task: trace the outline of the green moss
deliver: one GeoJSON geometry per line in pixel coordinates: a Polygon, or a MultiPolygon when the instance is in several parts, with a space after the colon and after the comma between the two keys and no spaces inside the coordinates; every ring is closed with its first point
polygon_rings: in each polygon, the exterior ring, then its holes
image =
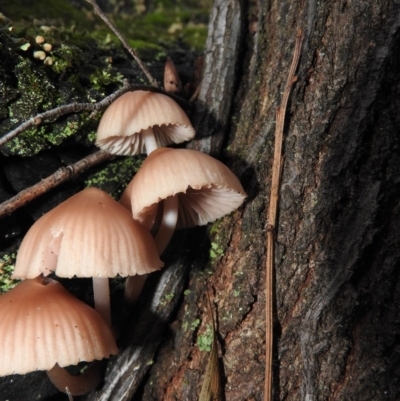
{"type": "Polygon", "coordinates": [[[79,48],[74,46],[68,45],[61,43],[52,53],[53,63],[52,67],[53,71],[57,73],[57,74],[61,74],[66,72],[74,67],[79,61],[82,52],[79,48]]]}
{"type": "Polygon", "coordinates": [[[187,330],[193,331],[197,329],[197,328],[200,324],[200,319],[195,319],[194,321],[190,322],[186,321],[184,323],[183,321],[182,328],[184,331],[189,331],[187,330]]]}
{"type": "Polygon", "coordinates": [[[208,28],[206,24],[201,23],[197,24],[192,23],[188,23],[183,29],[181,34],[180,39],[188,44],[192,48],[196,50],[200,51],[204,48],[206,41],[208,32],[208,28]]]}
{"type": "Polygon", "coordinates": [[[161,43],[172,43],[178,40],[197,51],[202,51],[205,45],[207,33],[207,25],[209,13],[207,7],[206,9],[195,6],[190,7],[182,4],[178,7],[168,2],[168,4],[146,13],[139,17],[115,19],[115,23],[121,31],[125,33],[128,39],[132,40],[131,44],[139,51],[150,46],[160,46],[161,43]]]}
{"type": "Polygon", "coordinates": [[[210,231],[210,239],[211,241],[209,253],[210,261],[212,263],[216,262],[218,259],[224,255],[225,243],[226,241],[224,231],[225,223],[226,219],[220,219],[212,224],[210,231]]]}
{"type": "Polygon", "coordinates": [[[216,221],[211,225],[210,234],[213,235],[213,236],[218,234],[221,229],[223,220],[221,219],[220,219],[216,221]]]}
{"type": "Polygon", "coordinates": [[[58,124],[42,125],[32,128],[21,134],[7,144],[4,148],[4,153],[9,154],[23,156],[32,156],[44,149],[59,145],[67,138],[72,137],[81,138],[82,142],[91,143],[94,141],[95,131],[97,124],[97,120],[90,120],[88,113],[82,113],[70,117],[67,119],[59,122],[58,124]]]}
{"type": "Polygon", "coordinates": [[[166,58],[166,54],[164,51],[162,46],[158,44],[152,43],[145,40],[135,39],[130,39],[128,42],[130,46],[134,49],[136,49],[139,53],[140,54],[145,51],[150,51],[163,52],[166,58]]]}
{"type": "Polygon", "coordinates": [[[23,21],[25,20],[31,22],[33,18],[36,18],[43,21],[43,20],[52,21],[55,25],[63,24],[63,21],[69,21],[71,25],[73,24],[78,25],[84,28],[88,23],[86,15],[77,8],[73,6],[71,2],[59,0],[58,1],[48,0],[38,0],[32,1],[15,0],[11,1],[5,2],[2,5],[2,12],[14,21],[23,21]]]}
{"type": "MultiPolygon", "coordinates": [[[[0,95],[7,100],[0,105],[0,115],[3,120],[1,131],[6,132],[41,112],[74,102],[96,102],[112,91],[120,87],[124,76],[113,67],[114,59],[128,57],[120,42],[104,23],[94,16],[92,8],[88,5],[73,7],[69,1],[63,0],[55,2],[48,0],[38,0],[33,2],[17,1],[5,4],[2,10],[11,20],[5,22],[14,26],[13,31],[5,30],[4,34],[9,36],[10,45],[4,46],[5,41],[0,39],[0,57],[3,61],[0,72],[7,77],[0,89],[0,95]],[[46,65],[43,60],[33,58],[34,51],[44,51],[43,46],[34,40],[39,35],[43,36],[46,43],[50,43],[52,47],[44,52],[50,60],[46,65]]],[[[156,7],[140,15],[118,14],[114,21],[143,59],[161,61],[167,56],[166,48],[178,40],[200,51],[204,47],[210,2],[207,0],[200,3],[179,3],[168,1],[158,2],[156,7]]],[[[59,118],[59,120],[32,128],[7,144],[1,151],[7,155],[32,156],[45,149],[60,145],[68,138],[74,136],[86,144],[94,141],[95,126],[88,120],[88,116],[82,114],[59,118]]]]}
{"type": "Polygon", "coordinates": [[[142,163],[144,158],[142,157],[128,157],[124,158],[119,158],[112,161],[92,175],[85,181],[85,187],[96,187],[107,192],[116,199],[119,199],[124,189],[137,171],[142,163]]]}
{"type": "Polygon", "coordinates": [[[19,280],[15,280],[11,278],[14,268],[16,257],[15,252],[10,254],[3,254],[0,258],[0,294],[8,291],[14,287],[18,284],[19,280]]]}
{"type": "MultiPolygon", "coordinates": [[[[207,31],[207,24],[212,1],[201,2],[182,2],[178,6],[175,2],[167,1],[158,1],[156,8],[144,10],[138,7],[136,14],[120,12],[112,17],[113,21],[131,43],[133,47],[139,51],[155,46],[160,46],[160,43],[170,43],[179,40],[200,52],[204,47],[207,31]]],[[[93,17],[93,10],[88,4],[80,8],[72,6],[70,2],[65,0],[60,0],[56,2],[49,0],[36,0],[32,2],[19,0],[4,5],[4,13],[13,20],[22,22],[16,27],[28,34],[33,34],[31,25],[32,17],[44,22],[48,25],[56,26],[59,34],[68,33],[68,43],[75,36],[75,32],[84,33],[84,37],[90,37],[103,44],[119,44],[119,41],[97,17],[93,17]]],[[[59,68],[62,68],[64,63],[60,62],[59,68]]]]}
{"type": "Polygon", "coordinates": [[[32,115],[36,110],[38,104],[52,104],[52,100],[54,88],[46,77],[43,71],[32,71],[32,62],[28,59],[19,58],[20,62],[14,67],[14,72],[18,82],[18,90],[21,95],[18,100],[11,104],[9,108],[9,115],[11,119],[11,123],[17,123],[22,116],[26,118],[32,115]]]}
{"type": "Polygon", "coordinates": [[[173,298],[174,298],[174,294],[172,293],[171,293],[164,295],[164,298],[160,301],[160,305],[165,306],[170,303],[173,298]]]}
{"type": "Polygon", "coordinates": [[[215,260],[215,259],[223,256],[224,255],[224,251],[217,243],[213,242],[212,241],[210,249],[209,254],[211,260],[215,260]]]}
{"type": "MultiPolygon", "coordinates": [[[[11,129],[41,112],[53,109],[59,106],[75,102],[95,102],[103,98],[110,90],[120,87],[123,79],[123,75],[115,71],[105,56],[95,62],[91,62],[101,54],[102,50],[89,41],[83,50],[73,45],[57,42],[53,36],[50,41],[53,47],[49,54],[53,61],[53,65],[44,65],[42,60],[37,60],[32,57],[34,48],[26,52],[22,52],[0,44],[0,57],[6,75],[5,84],[0,90],[9,103],[0,103],[0,114],[3,118],[1,131],[6,132],[11,129]],[[16,89],[11,89],[14,85],[16,81],[16,89]]],[[[3,147],[1,151],[7,155],[32,156],[45,149],[59,145],[69,138],[73,136],[87,145],[94,142],[94,136],[100,116],[92,120],[89,113],[80,113],[61,117],[53,122],[46,122],[23,133],[3,147]]],[[[4,40],[12,40],[8,37],[4,40]]]]}
{"type": "Polygon", "coordinates": [[[117,83],[117,82],[122,84],[124,76],[120,73],[114,74],[109,70],[104,70],[100,69],[98,70],[97,70],[89,76],[89,80],[92,85],[93,88],[99,90],[111,84],[117,83]]]}
{"type": "Polygon", "coordinates": [[[212,347],[213,339],[213,334],[211,325],[207,325],[207,327],[204,333],[200,334],[199,335],[197,339],[197,344],[200,350],[210,352],[212,347]]]}

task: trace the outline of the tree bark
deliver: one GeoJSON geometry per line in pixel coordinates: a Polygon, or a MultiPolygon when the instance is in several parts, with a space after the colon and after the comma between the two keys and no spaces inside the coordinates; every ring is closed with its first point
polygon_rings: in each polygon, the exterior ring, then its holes
{"type": "Polygon", "coordinates": [[[136,329],[126,333],[121,343],[121,355],[110,363],[103,387],[84,398],[91,401],[152,400],[197,400],[209,355],[199,347],[210,323],[205,291],[210,292],[215,310],[224,397],[227,401],[262,400],[264,387],[265,299],[265,230],[271,174],[276,112],[285,85],[297,29],[303,29],[304,39],[296,84],[287,113],[275,259],[275,337],[273,377],[274,400],[334,401],[341,400],[395,400],[400,398],[400,281],[400,209],[400,154],[399,150],[400,118],[400,2],[396,0],[310,1],[305,2],[216,0],[212,10],[205,59],[204,76],[194,115],[198,136],[191,146],[222,158],[239,177],[248,195],[244,207],[206,229],[197,229],[177,234],[165,259],[168,269],[145,284],[149,292],[138,307],[136,329]]]}
{"type": "MultiPolygon", "coordinates": [[[[189,295],[184,297],[168,340],[164,342],[147,379],[135,400],[196,400],[209,354],[200,351],[195,342],[205,331],[209,318],[205,309],[205,285],[212,291],[217,316],[226,401],[262,400],[264,373],[264,286],[266,206],[270,183],[276,106],[280,101],[290,63],[297,28],[303,29],[305,37],[298,73],[299,79],[292,97],[287,119],[276,256],[275,297],[276,306],[275,327],[274,399],[291,400],[395,400],[400,396],[399,385],[400,356],[398,346],[400,313],[398,307],[400,301],[398,240],[399,236],[399,88],[400,7],[398,3],[388,1],[260,2],[247,3],[243,9],[243,34],[235,67],[228,68],[236,74],[229,80],[234,92],[232,96],[205,96],[204,101],[208,110],[214,110],[219,97],[223,97],[228,114],[216,117],[217,135],[226,132],[222,140],[213,140],[211,135],[201,149],[218,154],[218,143],[222,143],[225,161],[240,177],[249,196],[243,208],[213,227],[209,233],[209,241],[223,249],[223,256],[210,259],[204,267],[190,270],[189,295]]],[[[209,35],[215,42],[236,24],[234,15],[225,12],[217,0],[214,6],[209,35]]],[[[217,88],[223,69],[210,67],[206,59],[205,71],[213,71],[202,84],[217,88]]],[[[214,66],[218,64],[218,50],[213,49],[210,40],[206,52],[214,66]]],[[[239,2],[226,2],[231,7],[239,7],[239,2]]]]}

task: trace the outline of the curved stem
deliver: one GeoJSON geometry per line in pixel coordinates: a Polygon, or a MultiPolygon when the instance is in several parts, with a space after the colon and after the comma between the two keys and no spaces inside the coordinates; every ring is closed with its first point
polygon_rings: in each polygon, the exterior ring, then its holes
{"type": "MultiPolygon", "coordinates": [[[[171,196],[163,201],[163,214],[159,229],[155,237],[155,241],[159,255],[161,255],[170,241],[176,227],[178,216],[178,196],[171,196]]],[[[125,294],[124,292],[125,299],[128,304],[132,304],[136,303],[147,278],[147,275],[135,275],[127,278],[125,286],[125,294]]]]}
{"type": "Polygon", "coordinates": [[[153,130],[151,127],[141,131],[141,133],[143,140],[145,144],[147,155],[148,155],[152,152],[158,148],[158,147],[154,134],[153,130]]]}
{"type": "Polygon", "coordinates": [[[159,229],[155,237],[156,247],[157,245],[158,254],[161,255],[167,246],[171,239],[175,229],[177,223],[178,217],[178,196],[172,196],[167,198],[163,201],[164,203],[163,218],[159,229]]]}
{"type": "Polygon", "coordinates": [[[101,382],[103,370],[102,361],[95,361],[82,373],[75,376],[71,374],[57,364],[46,373],[54,385],[61,391],[65,393],[69,393],[73,396],[79,396],[88,393],[97,387],[100,382],[101,382]]]}
{"type": "Polygon", "coordinates": [[[94,299],[95,309],[103,318],[109,327],[111,327],[111,316],[110,301],[109,282],[108,278],[93,277],[93,285],[94,299]]]}
{"type": "Polygon", "coordinates": [[[146,281],[148,274],[143,274],[145,275],[141,275],[129,276],[126,281],[124,294],[125,300],[128,304],[135,304],[137,301],[143,288],[146,281]]]}

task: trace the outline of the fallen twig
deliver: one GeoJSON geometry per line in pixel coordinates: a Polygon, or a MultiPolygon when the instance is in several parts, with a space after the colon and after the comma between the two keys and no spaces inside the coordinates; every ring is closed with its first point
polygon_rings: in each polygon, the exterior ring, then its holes
{"type": "Polygon", "coordinates": [[[86,157],[71,165],[59,169],[54,173],[33,186],[21,191],[16,195],[10,199],[0,204],[0,218],[6,216],[29,202],[82,172],[93,166],[110,159],[115,156],[103,151],[99,151],[86,157]]]}
{"type": "Polygon", "coordinates": [[[119,39],[125,48],[134,59],[142,70],[148,79],[151,85],[158,88],[158,83],[152,76],[148,70],[140,59],[135,51],[128,43],[124,37],[119,31],[116,27],[111,21],[103,12],[100,8],[95,0],[85,0],[93,6],[95,12],[107,25],[115,34],[119,39]]]}
{"type": "Polygon", "coordinates": [[[77,113],[83,111],[91,111],[95,112],[106,108],[117,98],[129,91],[134,90],[149,90],[149,87],[144,85],[130,85],[127,80],[124,80],[123,87],[97,103],[73,103],[55,108],[39,114],[31,118],[20,125],[0,138],[0,148],[19,134],[34,126],[39,125],[47,120],[55,120],[64,115],[72,113],[77,113]]]}
{"type": "Polygon", "coordinates": [[[297,35],[293,57],[281,103],[277,108],[276,115],[276,124],[275,139],[270,198],[268,213],[267,232],[267,240],[266,247],[267,251],[266,266],[266,339],[265,381],[264,401],[272,401],[272,370],[273,348],[273,285],[274,253],[274,240],[279,194],[280,179],[282,167],[282,150],[284,123],[287,105],[293,84],[298,80],[295,74],[299,61],[303,36],[300,29],[297,35]]]}

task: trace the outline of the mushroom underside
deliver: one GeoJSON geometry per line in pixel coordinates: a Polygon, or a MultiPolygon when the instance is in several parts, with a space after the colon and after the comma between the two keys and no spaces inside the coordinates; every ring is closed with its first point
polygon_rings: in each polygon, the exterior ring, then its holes
{"type": "MultiPolygon", "coordinates": [[[[244,195],[231,189],[216,185],[207,185],[197,188],[193,188],[189,186],[185,192],[174,194],[178,199],[178,217],[176,227],[177,229],[202,225],[212,222],[225,215],[230,213],[241,205],[245,197],[244,195]]],[[[158,204],[163,200],[159,198],[154,202],[138,211],[132,211],[133,217],[148,227],[153,226],[157,219],[158,204]]]]}
{"type": "MultiPolygon", "coordinates": [[[[124,132],[124,133],[98,140],[96,144],[102,149],[113,154],[124,155],[126,156],[136,154],[146,153],[145,141],[140,133],[130,132],[124,132]]],[[[145,128],[142,131],[152,128],[157,146],[158,148],[167,146],[173,143],[179,143],[190,140],[193,135],[193,130],[191,127],[182,125],[169,124],[167,125],[157,125],[145,128]]]]}

